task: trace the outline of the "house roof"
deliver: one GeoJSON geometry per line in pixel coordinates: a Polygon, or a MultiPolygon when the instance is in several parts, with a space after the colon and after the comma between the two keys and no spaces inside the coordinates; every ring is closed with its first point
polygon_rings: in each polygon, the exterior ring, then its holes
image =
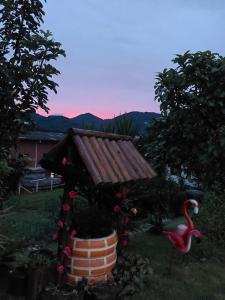
{"type": "Polygon", "coordinates": [[[63,133],[52,132],[32,131],[28,131],[28,132],[20,134],[19,136],[19,140],[39,141],[52,141],[57,142],[61,140],[65,137],[65,134],[63,133]]]}
{"type": "MultiPolygon", "coordinates": [[[[55,149],[61,149],[66,147],[68,139],[76,149],[73,153],[78,153],[82,160],[86,168],[89,172],[93,181],[96,185],[103,184],[112,184],[129,182],[133,181],[150,179],[157,175],[155,172],[146,160],[142,156],[135,147],[130,136],[121,135],[110,133],[72,128],[69,131],[68,137],[56,146],[55,149]]],[[[53,149],[46,155],[45,159],[51,159],[57,151],[53,149]]]]}

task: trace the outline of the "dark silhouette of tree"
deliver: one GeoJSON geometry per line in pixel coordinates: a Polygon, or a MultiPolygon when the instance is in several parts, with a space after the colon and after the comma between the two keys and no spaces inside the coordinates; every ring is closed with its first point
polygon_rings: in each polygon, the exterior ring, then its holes
{"type": "MultiPolygon", "coordinates": [[[[57,83],[53,80],[53,76],[61,73],[50,63],[61,55],[66,56],[59,43],[54,40],[50,31],[43,31],[41,28],[44,14],[42,1],[36,0],[2,0],[0,3],[0,102],[0,191],[4,190],[5,175],[10,172],[8,165],[10,153],[12,148],[15,144],[19,133],[24,125],[24,120],[29,118],[29,114],[39,108],[48,111],[47,104],[49,90],[56,92],[57,83]]],[[[1,196],[3,192],[0,192],[0,198],[1,196]]]]}
{"type": "Polygon", "coordinates": [[[150,141],[146,151],[147,155],[153,160],[158,169],[163,171],[166,164],[179,171],[182,166],[207,184],[211,184],[215,182],[223,182],[225,177],[225,58],[217,54],[206,51],[194,53],[187,52],[183,55],[177,55],[173,61],[178,67],[165,70],[158,74],[155,86],[155,99],[160,103],[161,117],[155,121],[154,125],[149,129],[150,141]]]}

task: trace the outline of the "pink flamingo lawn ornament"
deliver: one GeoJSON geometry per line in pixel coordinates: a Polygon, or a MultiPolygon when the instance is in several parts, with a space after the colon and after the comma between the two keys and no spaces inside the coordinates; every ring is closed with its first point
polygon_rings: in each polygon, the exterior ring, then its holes
{"type": "Polygon", "coordinates": [[[193,199],[189,199],[184,202],[183,207],[183,211],[186,219],[188,223],[188,225],[183,224],[179,224],[177,227],[175,232],[168,231],[164,231],[162,232],[171,242],[174,247],[179,251],[183,253],[188,253],[190,250],[191,246],[192,236],[194,236],[197,238],[201,237],[202,235],[199,231],[195,229],[194,225],[188,213],[187,209],[190,203],[194,206],[194,213],[198,215],[199,206],[197,201],[193,199]]]}

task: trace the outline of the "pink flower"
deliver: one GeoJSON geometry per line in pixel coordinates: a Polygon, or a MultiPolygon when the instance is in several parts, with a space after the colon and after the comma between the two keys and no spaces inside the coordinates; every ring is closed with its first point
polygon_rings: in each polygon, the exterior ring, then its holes
{"type": "Polygon", "coordinates": [[[129,222],[129,218],[126,216],[125,216],[123,221],[125,225],[126,224],[129,222]]]}
{"type": "Polygon", "coordinates": [[[126,193],[130,190],[126,187],[123,188],[123,193],[126,193]]]}
{"type": "Polygon", "coordinates": [[[58,233],[54,233],[52,236],[53,241],[54,240],[58,240],[58,233]]]}
{"type": "Polygon", "coordinates": [[[64,203],[63,206],[63,210],[67,212],[70,211],[70,206],[66,203],[64,203]]]}
{"type": "Polygon", "coordinates": [[[64,273],[64,266],[63,265],[59,265],[57,268],[57,272],[60,273],[64,273]]]}
{"type": "Polygon", "coordinates": [[[124,198],[124,202],[128,203],[129,201],[129,199],[128,198],[124,198]]]}
{"type": "Polygon", "coordinates": [[[78,192],[74,191],[70,191],[69,194],[68,194],[70,199],[73,199],[77,196],[78,192]]]}
{"type": "Polygon", "coordinates": [[[69,255],[72,253],[71,249],[69,247],[65,247],[63,251],[64,254],[69,255]]]}
{"type": "Polygon", "coordinates": [[[61,162],[64,167],[67,163],[67,158],[65,156],[62,160],[62,162],[61,162]]]}
{"type": "Polygon", "coordinates": [[[128,245],[128,241],[126,240],[122,240],[122,245],[126,247],[128,245]]]}
{"type": "Polygon", "coordinates": [[[115,195],[116,198],[121,199],[123,196],[121,192],[117,192],[115,195]]]}
{"type": "Polygon", "coordinates": [[[119,213],[121,211],[121,207],[119,205],[115,205],[113,209],[115,213],[119,213]]]}
{"type": "Polygon", "coordinates": [[[63,221],[59,220],[57,224],[60,228],[64,228],[64,224],[63,221]]]}
{"type": "Polygon", "coordinates": [[[70,233],[70,237],[73,238],[75,235],[76,237],[77,232],[74,228],[70,233]]]}

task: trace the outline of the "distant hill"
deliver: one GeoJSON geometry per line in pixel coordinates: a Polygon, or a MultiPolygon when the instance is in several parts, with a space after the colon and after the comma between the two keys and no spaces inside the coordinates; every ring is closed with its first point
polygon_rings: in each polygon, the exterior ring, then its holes
{"type": "Polygon", "coordinates": [[[101,125],[104,120],[90,113],[86,113],[84,114],[78,115],[78,116],[71,119],[70,120],[75,123],[80,124],[86,125],[87,124],[92,124],[101,125]]]}
{"type": "Polygon", "coordinates": [[[90,113],[81,114],[76,117],[72,118],[68,118],[63,116],[59,116],[51,115],[46,117],[38,114],[32,114],[32,120],[34,124],[36,130],[44,131],[65,132],[72,127],[80,128],[93,129],[100,130],[109,126],[115,122],[119,121],[124,118],[128,118],[132,119],[133,124],[138,127],[141,133],[143,133],[147,126],[153,119],[158,118],[160,114],[153,112],[138,112],[134,111],[117,116],[111,119],[102,119],[90,113]]]}

